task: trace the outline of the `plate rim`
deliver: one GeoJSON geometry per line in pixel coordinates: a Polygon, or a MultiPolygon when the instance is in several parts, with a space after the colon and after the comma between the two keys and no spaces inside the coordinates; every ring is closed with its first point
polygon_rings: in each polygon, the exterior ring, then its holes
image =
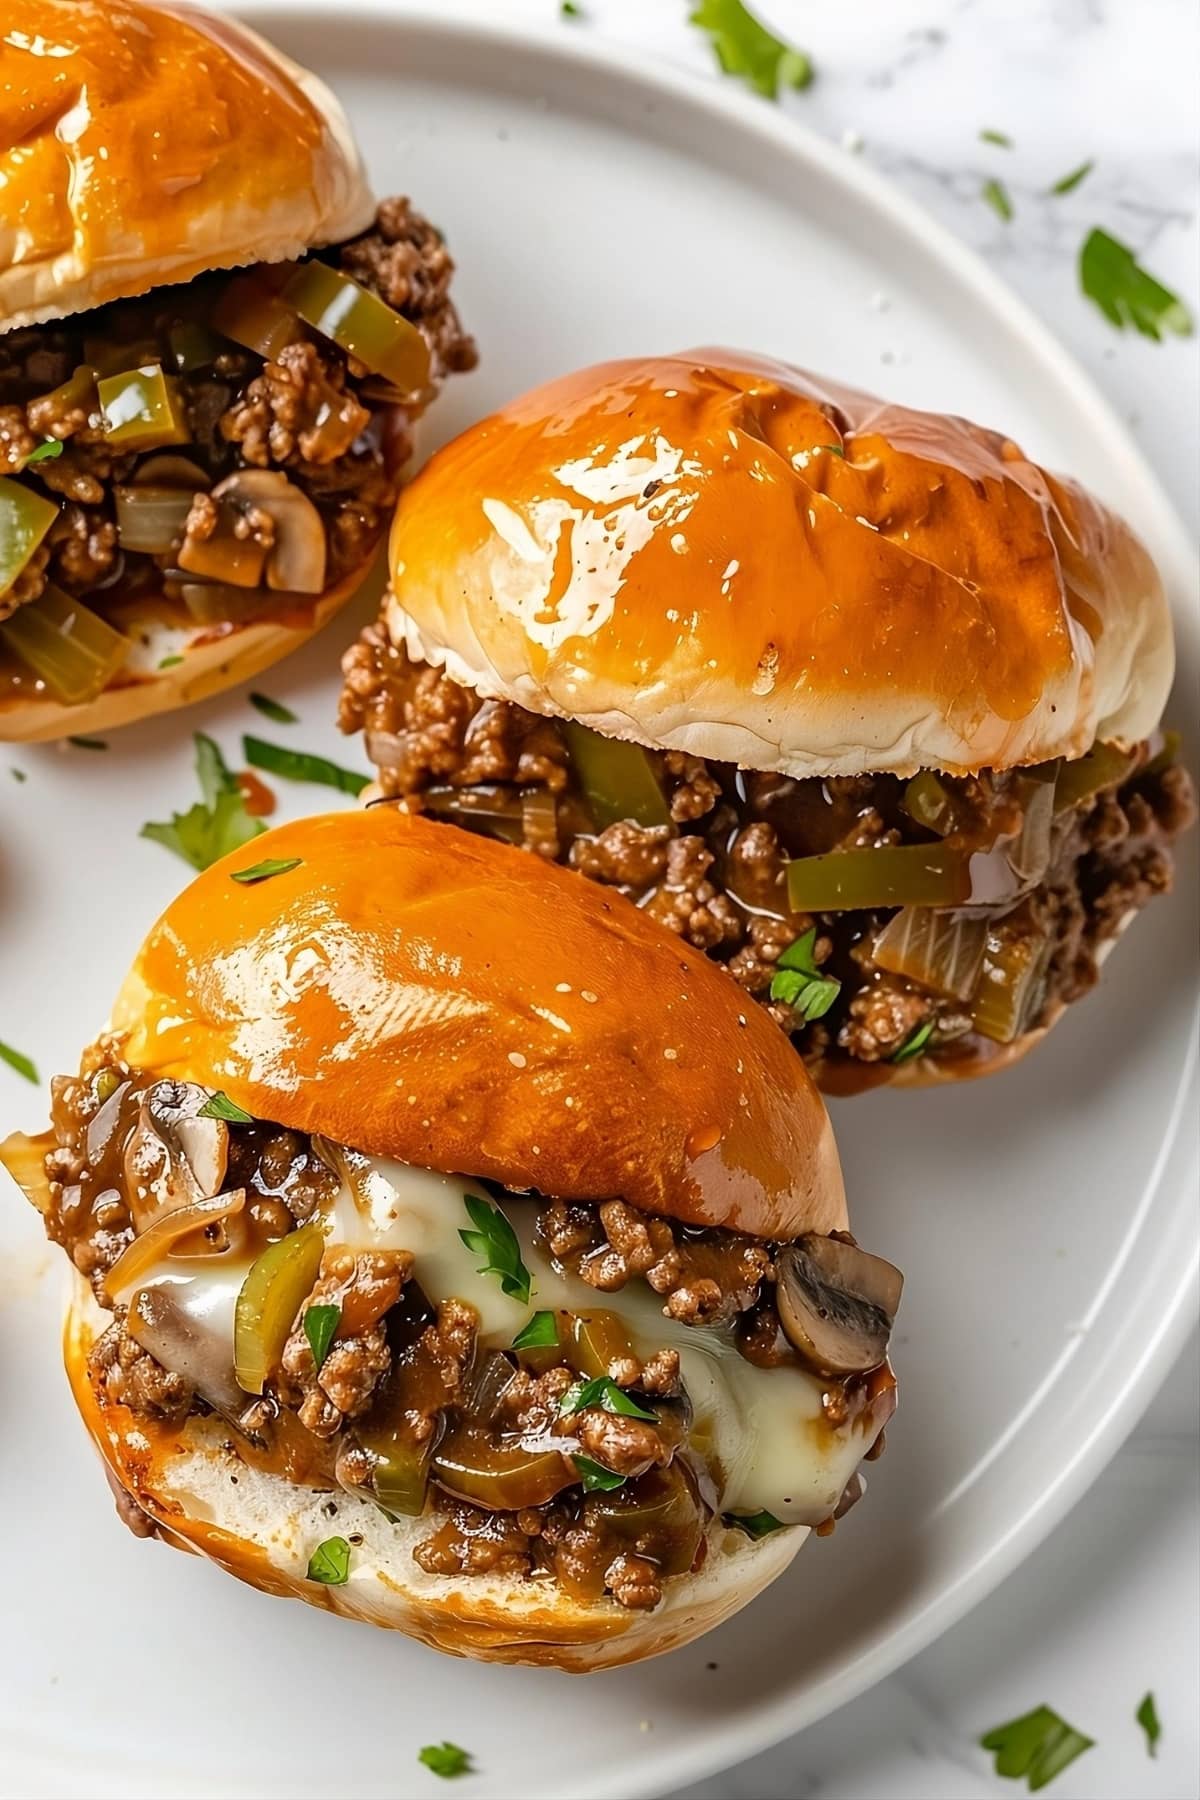
{"type": "MultiPolygon", "coordinates": [[[[529,57],[568,69],[588,68],[607,83],[641,98],[664,97],[709,119],[714,129],[746,131],[797,165],[815,167],[861,206],[874,210],[949,271],[987,313],[1023,343],[1035,368],[1039,363],[1077,414],[1120,459],[1114,474],[1130,484],[1134,522],[1151,541],[1173,600],[1176,623],[1195,635],[1195,562],[1188,532],[1150,463],[1107,398],[1067,347],[983,259],[880,172],[822,137],[795,115],[632,46],[530,20],[480,18],[445,11],[424,0],[220,0],[217,5],[269,35],[282,22],[366,25],[457,41],[472,50],[529,57]]],[[[1200,1307],[1200,1236],[1174,1270],[1155,1331],[1145,1337],[1140,1357],[1124,1364],[1111,1400],[1024,1511],[986,1544],[952,1584],[944,1586],[903,1623],[823,1677],[708,1726],[700,1737],[659,1747],[646,1735],[639,1742],[635,1776],[616,1787],[604,1773],[571,1786],[573,1800],[645,1800],[721,1771],[787,1738],[892,1674],[975,1607],[1038,1546],[1082,1496],[1126,1438],[1178,1355],[1200,1307]]],[[[1185,1107],[1197,1088],[1197,1047],[1194,1039],[1180,1081],[1170,1137],[1144,1189],[1143,1212],[1168,1186],[1186,1191],[1200,1170],[1200,1150],[1184,1142],[1185,1107]]]]}

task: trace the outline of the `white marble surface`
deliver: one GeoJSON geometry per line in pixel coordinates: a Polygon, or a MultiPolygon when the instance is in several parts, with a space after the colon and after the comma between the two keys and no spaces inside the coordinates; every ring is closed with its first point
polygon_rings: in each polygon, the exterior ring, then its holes
{"type": "MultiPolygon", "coordinates": [[[[828,138],[853,146],[991,262],[1071,347],[1128,421],[1190,528],[1200,530],[1200,339],[1155,344],[1114,330],[1079,292],[1075,263],[1085,232],[1098,224],[1133,247],[1149,268],[1200,312],[1196,71],[1200,64],[1200,11],[1192,0],[854,0],[818,7],[805,0],[760,0],[759,12],[814,56],[817,82],[783,103],[828,138]],[[979,194],[990,175],[1005,181],[1016,216],[1005,225],[979,194]],[[1091,156],[1096,169],[1072,195],[1048,197],[1049,184],[1091,156]],[[985,127],[1013,138],[1011,151],[979,141],[985,127]]],[[[686,1792],[695,1800],[966,1800],[1025,1788],[996,1780],[975,1741],[989,1727],[1045,1701],[1098,1742],[1054,1783],[1053,1794],[1069,1800],[1189,1800],[1200,1793],[1198,1594],[1200,1356],[1195,1339],[1133,1436],[1068,1520],[991,1598],[903,1671],[807,1732],[686,1792]],[[1155,1690],[1164,1731],[1155,1762],[1132,1716],[1147,1687],[1155,1690]]],[[[505,0],[505,10],[557,30],[598,31],[638,55],[664,55],[703,73],[714,69],[706,39],[688,26],[685,0],[583,0],[583,20],[560,21],[558,0],[505,0]]],[[[494,14],[496,0],[455,0],[455,13],[494,14]]]]}

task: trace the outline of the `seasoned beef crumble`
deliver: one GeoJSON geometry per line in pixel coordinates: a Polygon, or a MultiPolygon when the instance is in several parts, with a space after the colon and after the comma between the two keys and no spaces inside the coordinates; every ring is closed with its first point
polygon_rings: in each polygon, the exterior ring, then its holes
{"type": "MultiPolygon", "coordinates": [[[[0,622],[40,597],[50,582],[106,617],[144,592],[164,593],[188,614],[195,605],[196,552],[213,538],[219,515],[208,489],[240,470],[273,471],[301,499],[314,505],[326,538],[324,587],[363,565],[382,533],[398,492],[394,472],[406,459],[412,421],[447,375],[475,366],[475,343],[463,330],[449,292],[454,265],[437,230],[404,198],[383,200],[372,227],[360,237],[315,257],[346,273],[417,327],[430,351],[430,391],[403,396],[325,336],[297,324],[290,340],[264,356],[218,335],[213,322],[232,283],[274,279],[271,268],[234,275],[218,273],[58,322],[0,335],[0,476],[62,505],[43,542],[8,585],[0,568],[0,622]],[[199,470],[190,512],[168,549],[153,554],[121,545],[116,491],[151,467],[148,481],[184,482],[183,470],[164,476],[162,450],[128,453],[106,440],[93,375],[158,364],[175,381],[189,440],[169,452],[199,470]]],[[[257,616],[298,601],[232,573],[218,577],[201,621],[257,616]]],[[[272,547],[276,525],[271,510],[248,504],[237,529],[264,551],[272,547]]],[[[21,680],[23,670],[15,650],[0,643],[3,680],[21,680]]]]}
{"type": "MultiPolygon", "coordinates": [[[[181,1206],[208,1153],[218,1156],[211,1178],[238,1203],[226,1219],[203,1227],[209,1251],[252,1258],[295,1235],[341,1188],[328,1148],[300,1133],[263,1123],[213,1125],[199,1148],[195,1136],[168,1142],[180,1119],[192,1129],[207,1091],[141,1074],[121,1060],[119,1038],[108,1038],[85,1054],[79,1075],[52,1083],[52,1132],[44,1153],[43,1222],[114,1318],[92,1347],[88,1368],[102,1405],[122,1406],[147,1422],[179,1427],[191,1414],[219,1412],[260,1467],[275,1457],[293,1478],[342,1487],[387,1507],[418,1470],[417,1505],[429,1524],[413,1555],[426,1572],[555,1578],[576,1596],[643,1610],[659,1604],[664,1579],[697,1566],[715,1501],[710,1476],[687,1445],[691,1406],[681,1381],[679,1350],[665,1346],[639,1357],[618,1314],[559,1315],[559,1342],[522,1351],[484,1351],[474,1307],[453,1297],[432,1305],[420,1289],[408,1251],[324,1245],[260,1399],[242,1391],[189,1340],[185,1374],[164,1365],[173,1317],[170,1288],[140,1288],[126,1273],[140,1233],[181,1206]],[[488,1458],[488,1444],[533,1446],[522,1492],[488,1458]],[[330,1337],[318,1352],[308,1316],[313,1307],[337,1313],[330,1337]],[[582,1487],[574,1457],[588,1459],[617,1491],[582,1487]],[[624,1397],[627,1410],[615,1410],[585,1384],[604,1378],[624,1397]],[[143,1340],[166,1321],[168,1338],[143,1340]]],[[[795,1360],[775,1306],[775,1245],[733,1231],[695,1228],[640,1213],[619,1198],[594,1205],[542,1199],[536,1228],[545,1254],[604,1296],[635,1280],[648,1282],[669,1317],[692,1324],[729,1324],[748,1361],[767,1368],[795,1360]]],[[[825,1409],[832,1428],[856,1409],[891,1410],[886,1367],[829,1382],[825,1409]]]]}
{"type": "MultiPolygon", "coordinates": [[[[980,1036],[968,1005],[877,964],[875,942],[893,914],[888,909],[806,913],[788,908],[785,870],[788,859],[836,851],[938,841],[904,810],[905,781],[889,774],[805,780],[741,770],[678,752],[646,752],[669,811],[669,823],[645,826],[624,819],[595,829],[560,722],[500,701],[483,701],[440,669],[413,661],[374,623],[346,653],[339,719],[344,732],[362,731],[384,797],[462,826],[495,833],[621,891],[668,928],[717,959],[792,1034],[810,1066],[821,1065],[832,1085],[861,1083],[916,1041],[946,1062],[987,1058],[997,1047],[980,1036]],[[826,1014],[809,1020],[771,992],[783,953],[810,930],[816,969],[840,984],[826,1014]]],[[[1038,946],[1042,963],[1019,1029],[1033,1029],[1096,984],[1101,953],[1127,917],[1172,885],[1171,843],[1196,817],[1191,779],[1183,768],[1144,745],[1121,781],[1087,794],[1055,821],[1051,857],[1041,882],[1000,918],[1005,947],[1018,955],[1024,942],[1038,946]]],[[[1021,828],[1021,774],[939,778],[953,799],[959,836],[982,847],[1021,828]]]]}

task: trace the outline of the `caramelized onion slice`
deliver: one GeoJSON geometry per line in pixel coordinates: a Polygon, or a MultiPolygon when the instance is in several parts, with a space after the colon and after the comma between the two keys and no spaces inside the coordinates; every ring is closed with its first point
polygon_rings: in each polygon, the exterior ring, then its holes
{"type": "Polygon", "coordinates": [[[118,1302],[137,1286],[154,1265],[170,1254],[173,1247],[180,1239],[241,1212],[245,1206],[246,1194],[245,1189],[236,1189],[226,1193],[200,1198],[161,1214],[127,1246],[105,1277],[105,1291],[112,1301],[118,1302]]]}
{"type": "Polygon", "coordinates": [[[989,931],[981,975],[972,1006],[974,1029],[994,1042],[1011,1043],[1033,1024],[1044,995],[1044,977],[1052,946],[1047,932],[1016,919],[994,922],[989,931]]]}
{"type": "MultiPolygon", "coordinates": [[[[560,1448],[552,1448],[544,1441],[528,1444],[518,1440],[502,1440],[478,1424],[459,1423],[447,1435],[432,1456],[432,1474],[440,1486],[456,1497],[494,1510],[512,1511],[543,1505],[568,1486],[577,1485],[579,1477],[560,1448]]],[[[563,1440],[565,1449],[572,1440],[563,1440]]]]}
{"type": "Polygon", "coordinates": [[[56,1146],[54,1132],[46,1131],[35,1136],[17,1131],[0,1141],[0,1162],[29,1201],[44,1215],[50,1210],[51,1198],[48,1179],[45,1172],[45,1156],[56,1146]]]}
{"type": "Polygon", "coordinates": [[[114,486],[114,496],[118,537],[123,550],[152,555],[170,554],[183,538],[192,503],[192,492],[179,487],[155,486],[140,482],[136,484],[114,486]]]}
{"type": "Polygon", "coordinates": [[[816,1373],[837,1378],[866,1372],[883,1363],[904,1277],[892,1264],[838,1238],[809,1234],[780,1249],[776,1257],[776,1301],[783,1330],[804,1363],[816,1373]]]}
{"type": "Polygon", "coordinates": [[[908,906],[895,913],[876,940],[871,958],[879,967],[940,993],[967,1001],[974,994],[983,964],[988,929],[985,921],[970,914],[933,908],[908,906]]]}

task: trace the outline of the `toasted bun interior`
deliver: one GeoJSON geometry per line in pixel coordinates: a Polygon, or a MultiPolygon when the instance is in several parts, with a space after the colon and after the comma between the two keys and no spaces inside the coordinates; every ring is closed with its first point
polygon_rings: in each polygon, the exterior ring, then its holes
{"type": "Polygon", "coordinates": [[[575,718],[608,735],[797,777],[939,769],[962,774],[1081,754],[1098,738],[1132,744],[1158,724],[1174,669],[1171,625],[1159,575],[1143,545],[1116,516],[1076,486],[1044,471],[1007,438],[961,419],[889,404],[778,362],[725,348],[607,363],[547,383],[464,433],[435,456],[401,502],[390,542],[394,596],[385,615],[393,639],[479,693],[549,715],[575,718]]]}
{"type": "Polygon", "coordinates": [[[254,1115],[423,1168],[476,1176],[569,1199],[623,1197],[637,1207],[692,1223],[782,1238],[846,1227],[844,1190],[828,1117],[804,1067],[777,1026],[717,967],[615,894],[521,851],[378,806],[285,824],[199,876],[153,927],[119,996],[113,1019],[133,1066],[218,1087],[254,1115]],[[297,864],[271,879],[247,885],[232,880],[232,871],[269,859],[297,864]]]}
{"type": "Polygon", "coordinates": [[[240,23],[182,4],[150,5],[141,0],[5,0],[0,65],[0,331],[64,316],[216,269],[288,259],[366,229],[374,209],[364,172],[342,109],[326,87],[240,23]]]}

